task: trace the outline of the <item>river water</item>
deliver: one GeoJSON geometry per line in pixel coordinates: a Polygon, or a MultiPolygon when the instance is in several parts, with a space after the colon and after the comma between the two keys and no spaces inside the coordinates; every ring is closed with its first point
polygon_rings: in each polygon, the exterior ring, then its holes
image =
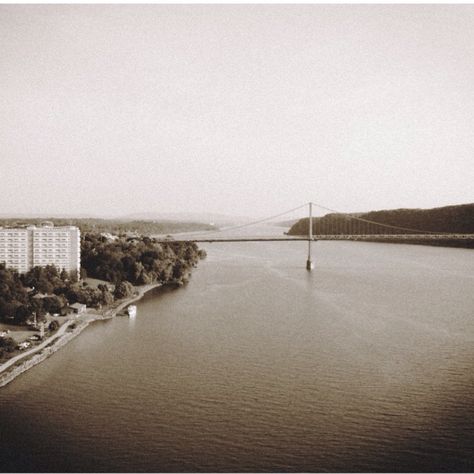
{"type": "Polygon", "coordinates": [[[313,247],[315,270],[309,274],[305,269],[307,243],[301,242],[205,244],[208,254],[186,287],[175,290],[156,290],[139,302],[137,319],[123,318],[95,323],[59,352],[0,391],[0,463],[3,471],[452,471],[474,470],[474,252],[470,250],[391,244],[344,242],[318,242],[313,247]]]}

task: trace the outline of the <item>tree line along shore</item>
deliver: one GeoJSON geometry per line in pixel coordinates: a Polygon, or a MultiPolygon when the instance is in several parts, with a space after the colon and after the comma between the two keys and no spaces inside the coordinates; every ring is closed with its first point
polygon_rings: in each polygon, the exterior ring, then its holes
{"type": "Polygon", "coordinates": [[[124,234],[116,235],[94,232],[84,232],[81,237],[81,278],[52,266],[35,267],[26,273],[20,274],[0,263],[0,369],[1,364],[18,355],[21,350],[40,344],[44,338],[52,337],[59,329],[62,324],[71,324],[71,305],[78,303],[89,308],[87,320],[102,319],[115,314],[118,306],[126,304],[137,295],[141,297],[143,293],[140,289],[164,285],[180,285],[188,281],[192,268],[206,255],[204,250],[200,250],[194,242],[172,242],[160,243],[150,236],[124,234]],[[23,347],[19,347],[17,334],[25,337],[32,330],[23,347]]]}

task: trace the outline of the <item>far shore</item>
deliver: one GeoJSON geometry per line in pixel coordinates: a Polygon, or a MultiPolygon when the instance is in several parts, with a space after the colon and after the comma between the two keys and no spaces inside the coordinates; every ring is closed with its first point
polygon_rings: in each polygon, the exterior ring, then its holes
{"type": "Polygon", "coordinates": [[[148,292],[161,286],[161,282],[135,287],[135,293],[130,297],[115,303],[101,312],[87,312],[77,317],[66,322],[53,334],[31,349],[12,358],[0,365],[0,387],[4,386],[29,369],[42,362],[78,335],[91,323],[95,321],[111,319],[126,308],[129,305],[139,300],[148,292]]]}

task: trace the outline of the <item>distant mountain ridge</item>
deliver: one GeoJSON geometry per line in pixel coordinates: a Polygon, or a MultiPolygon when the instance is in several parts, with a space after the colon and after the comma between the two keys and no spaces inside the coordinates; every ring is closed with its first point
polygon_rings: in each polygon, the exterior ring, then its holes
{"type": "Polygon", "coordinates": [[[215,225],[220,227],[245,223],[250,221],[249,217],[227,215],[215,213],[183,212],[174,213],[166,212],[155,212],[151,211],[147,212],[133,213],[119,218],[125,221],[135,220],[154,221],[192,222],[198,222],[215,225]]]}
{"type": "Polygon", "coordinates": [[[206,223],[196,222],[165,220],[157,221],[143,220],[108,219],[94,218],[21,218],[17,217],[15,218],[0,218],[0,226],[38,225],[45,221],[51,221],[55,226],[72,225],[78,226],[82,232],[109,232],[117,234],[128,232],[134,232],[145,235],[166,234],[201,231],[216,230],[216,226],[206,223]]]}
{"type": "Polygon", "coordinates": [[[0,213],[0,220],[9,221],[28,221],[47,220],[68,221],[81,220],[114,221],[118,222],[141,221],[184,223],[212,224],[220,227],[233,225],[237,225],[249,222],[251,219],[245,216],[236,216],[216,213],[196,212],[158,212],[148,211],[146,212],[138,212],[125,215],[117,215],[87,214],[83,213],[73,214],[67,214],[55,213],[51,214],[43,213],[0,213]]]}

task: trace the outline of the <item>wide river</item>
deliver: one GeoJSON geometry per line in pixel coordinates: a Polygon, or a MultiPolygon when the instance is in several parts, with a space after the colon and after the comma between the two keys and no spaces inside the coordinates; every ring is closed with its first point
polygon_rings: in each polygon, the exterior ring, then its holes
{"type": "Polygon", "coordinates": [[[346,242],[318,242],[313,246],[315,270],[309,274],[305,269],[307,243],[301,242],[205,244],[209,257],[200,263],[188,285],[176,290],[156,290],[139,302],[136,320],[124,317],[92,324],[65,348],[0,391],[0,465],[3,471],[474,471],[474,251],[423,246],[346,242]]]}

